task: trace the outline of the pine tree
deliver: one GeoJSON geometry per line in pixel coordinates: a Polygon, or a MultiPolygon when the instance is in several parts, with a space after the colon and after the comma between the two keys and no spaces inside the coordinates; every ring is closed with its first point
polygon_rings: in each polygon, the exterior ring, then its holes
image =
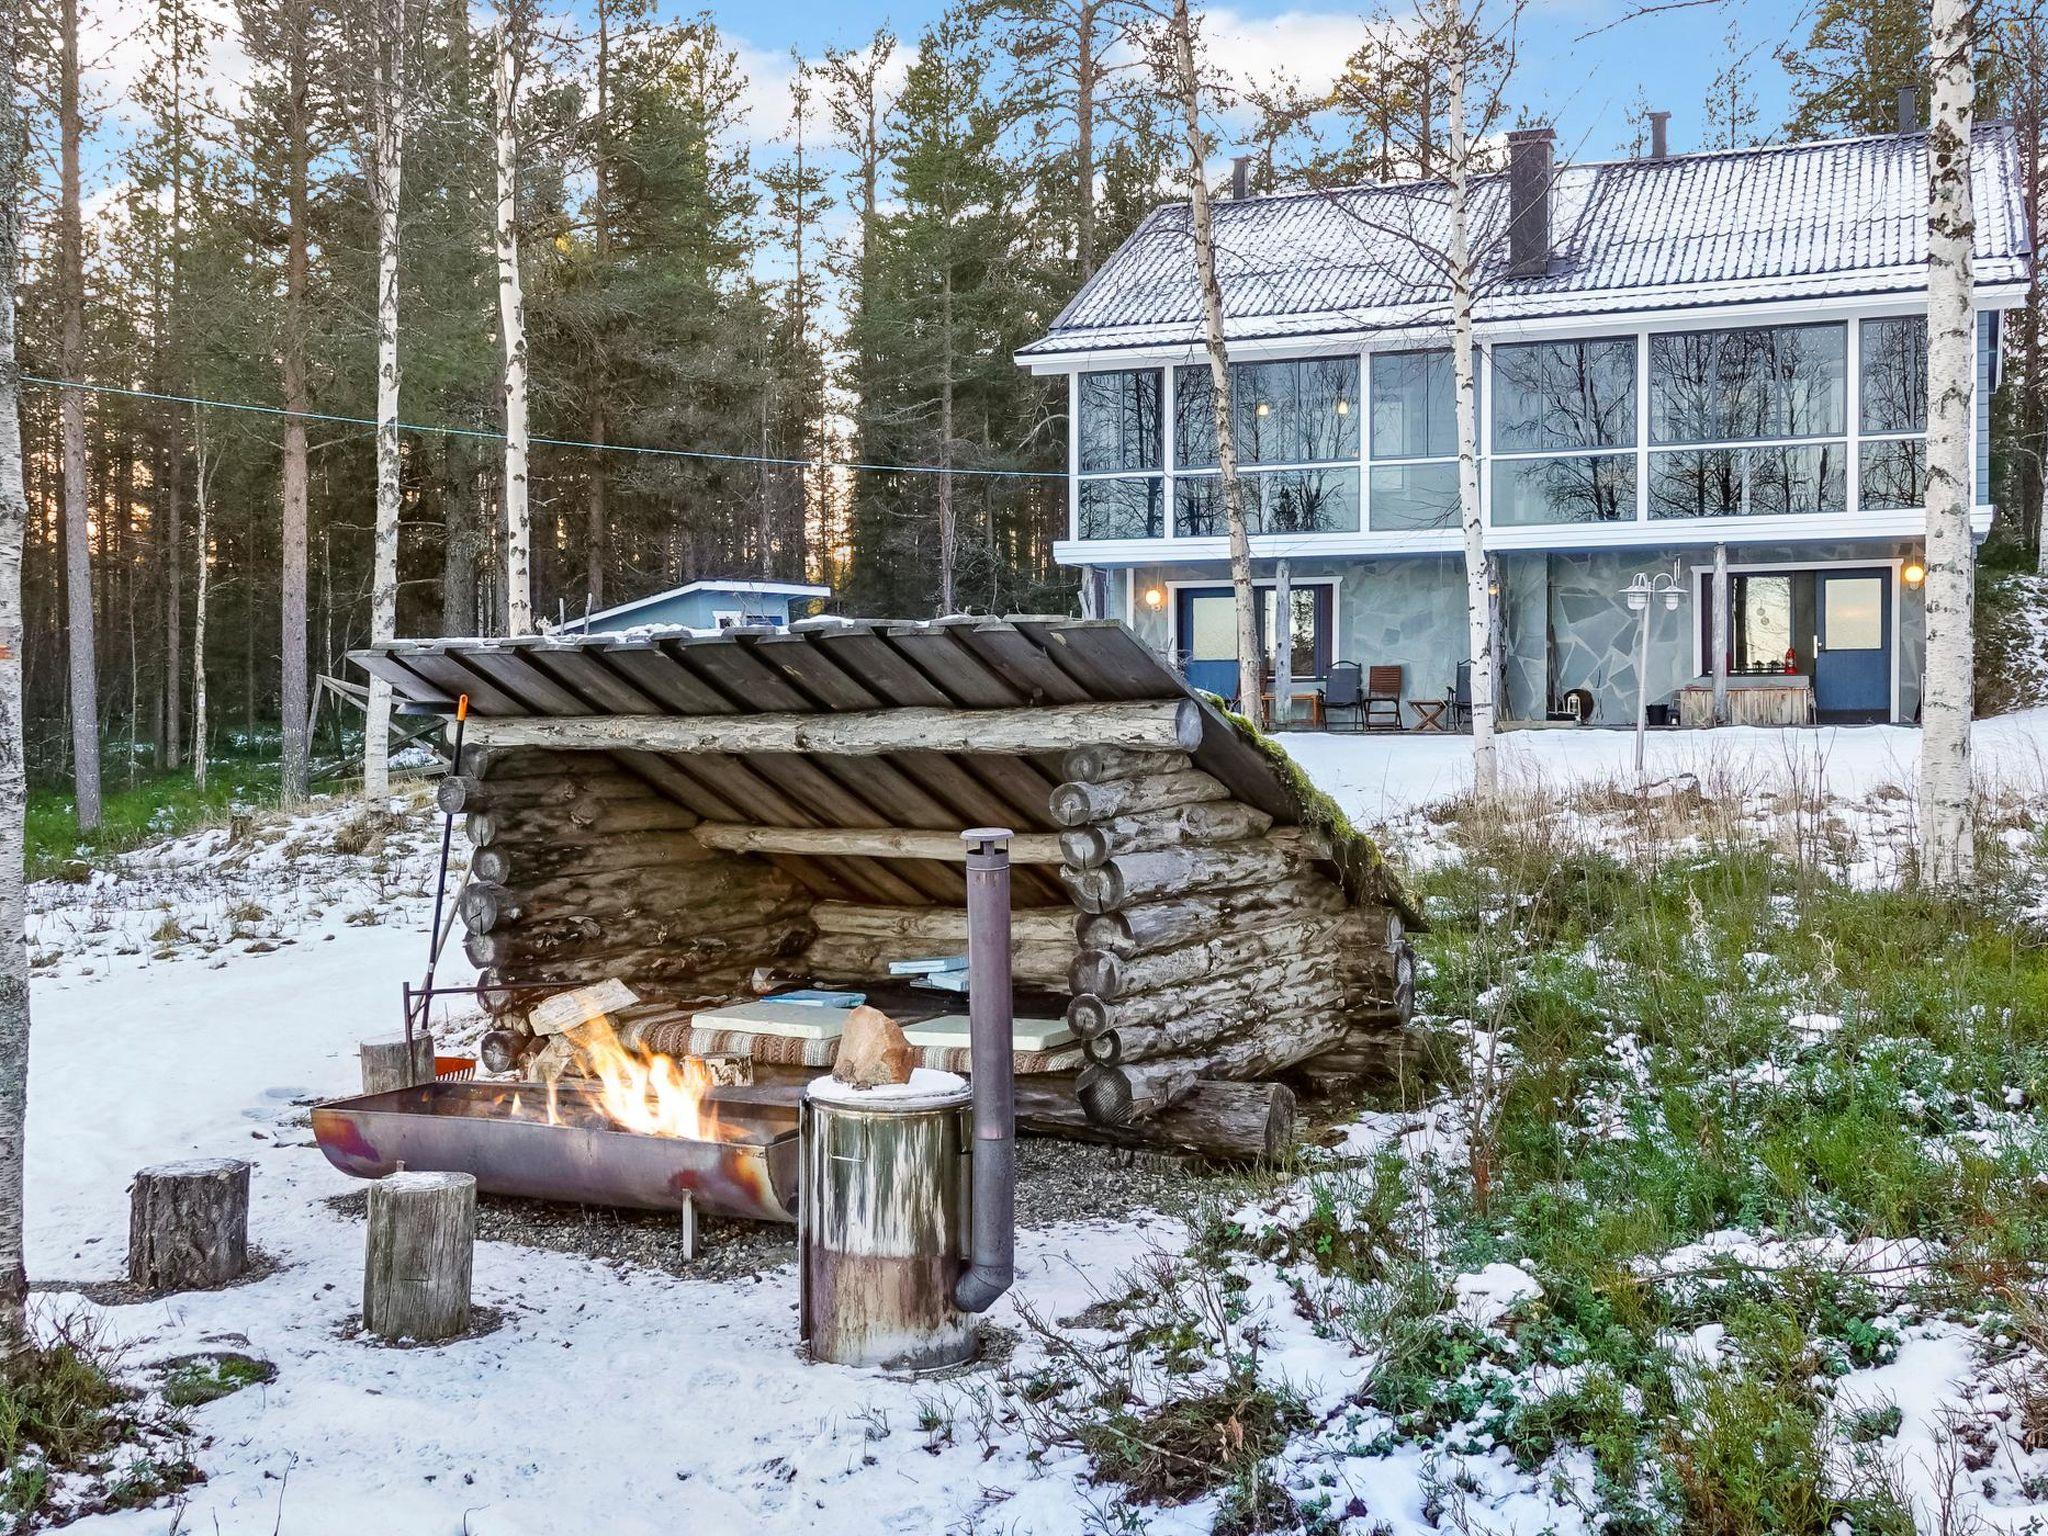
{"type": "Polygon", "coordinates": [[[1925,101],[1929,82],[1926,10],[1920,0],[1820,0],[1804,45],[1779,49],[1778,58],[1790,78],[1792,109],[1785,131],[1792,139],[1811,139],[1848,134],[1881,134],[1896,129],[1898,90],[1912,86],[1925,101]]]}

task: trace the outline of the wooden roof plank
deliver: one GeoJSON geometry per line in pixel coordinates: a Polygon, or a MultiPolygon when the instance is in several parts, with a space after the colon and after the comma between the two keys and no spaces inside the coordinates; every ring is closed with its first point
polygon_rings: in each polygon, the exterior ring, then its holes
{"type": "Polygon", "coordinates": [[[663,642],[671,656],[734,702],[742,713],[775,712],[815,712],[819,707],[751,653],[741,648],[737,638],[702,636],[663,642]]]}
{"type": "Polygon", "coordinates": [[[391,654],[452,697],[468,693],[473,711],[481,714],[519,716],[529,712],[525,703],[470,665],[462,652],[431,649],[418,643],[402,643],[391,647],[391,654]]]}
{"type": "Polygon", "coordinates": [[[829,653],[802,635],[782,633],[742,642],[740,646],[815,703],[817,707],[828,710],[868,710],[882,706],[884,699],[846,671],[829,653]]]}
{"type": "Polygon", "coordinates": [[[652,638],[620,639],[596,648],[610,666],[637,689],[660,702],[668,712],[681,715],[713,715],[738,713],[739,708],[676,661],[652,638]]]}
{"type": "Polygon", "coordinates": [[[886,704],[911,707],[947,707],[954,701],[886,641],[878,627],[869,623],[825,628],[793,625],[791,630],[803,632],[807,640],[886,704]]]}
{"type": "Polygon", "coordinates": [[[954,631],[957,640],[1013,686],[1022,688],[1031,702],[1062,703],[1084,702],[1090,698],[1090,692],[1046,655],[1042,647],[1011,623],[1000,620],[989,620],[957,627],[954,631]]]}
{"type": "Polygon", "coordinates": [[[1026,703],[1027,693],[996,674],[955,638],[948,625],[892,625],[882,632],[890,646],[913,663],[960,708],[998,708],[1026,703]]]}
{"type": "Polygon", "coordinates": [[[558,682],[514,650],[497,644],[464,653],[463,660],[514,697],[522,701],[530,712],[541,715],[574,715],[589,712],[592,704],[573,689],[558,682]]]}
{"type": "Polygon", "coordinates": [[[395,655],[375,650],[357,653],[354,658],[363,671],[390,684],[396,697],[402,701],[453,704],[454,696],[407,666],[395,655]]]}

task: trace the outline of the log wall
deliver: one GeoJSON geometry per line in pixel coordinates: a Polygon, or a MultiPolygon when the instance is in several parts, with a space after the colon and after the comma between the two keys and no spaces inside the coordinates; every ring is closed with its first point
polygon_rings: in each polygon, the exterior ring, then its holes
{"type": "Polygon", "coordinates": [[[1085,747],[1067,754],[1064,781],[1050,798],[1053,817],[1063,827],[1061,876],[1078,911],[1067,1017],[1090,1059],[1076,1090],[1088,1115],[1103,1124],[1121,1124],[1170,1106],[1202,1078],[1261,1078],[1331,1050],[1386,1040],[1405,1024],[1407,1004],[1397,985],[1405,961],[1399,921],[1380,906],[1354,906],[1331,871],[1328,847],[1313,830],[1274,826],[1270,817],[1233,799],[1230,790],[1179,752],[1085,747]]]}
{"type": "Polygon", "coordinates": [[[778,863],[711,848],[690,834],[699,819],[603,754],[514,749],[473,754],[439,789],[442,808],[462,814],[473,849],[470,877],[457,900],[468,957],[480,970],[479,1001],[499,1024],[533,1047],[523,1008],[543,995],[492,991],[499,982],[585,984],[619,976],[646,997],[690,998],[738,994],[755,967],[795,955],[812,939],[811,892],[778,863]]]}

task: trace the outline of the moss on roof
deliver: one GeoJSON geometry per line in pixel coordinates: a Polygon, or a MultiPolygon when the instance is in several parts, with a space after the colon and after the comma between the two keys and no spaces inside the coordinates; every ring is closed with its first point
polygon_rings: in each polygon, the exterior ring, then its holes
{"type": "Polygon", "coordinates": [[[1346,890],[1355,899],[1368,899],[1395,909],[1411,929],[1425,930],[1428,925],[1404,885],[1372,838],[1357,829],[1339,804],[1313,781],[1279,741],[1217,699],[1217,708],[1243,741],[1258,750],[1280,778],[1287,796],[1294,804],[1299,825],[1328,837],[1346,890]]]}

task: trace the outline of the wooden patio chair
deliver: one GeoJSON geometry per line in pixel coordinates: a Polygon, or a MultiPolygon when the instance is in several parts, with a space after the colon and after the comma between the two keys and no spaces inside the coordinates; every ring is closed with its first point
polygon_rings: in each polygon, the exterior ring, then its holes
{"type": "Polygon", "coordinates": [[[1372,666],[1367,669],[1363,716],[1363,724],[1368,730],[1379,720],[1386,728],[1398,731],[1403,727],[1402,707],[1403,667],[1398,664],[1372,666]]]}
{"type": "Polygon", "coordinates": [[[1363,724],[1364,696],[1362,670],[1356,662],[1343,661],[1331,663],[1324,685],[1322,705],[1325,723],[1334,729],[1339,714],[1350,714],[1353,729],[1361,729],[1363,724]]]}

